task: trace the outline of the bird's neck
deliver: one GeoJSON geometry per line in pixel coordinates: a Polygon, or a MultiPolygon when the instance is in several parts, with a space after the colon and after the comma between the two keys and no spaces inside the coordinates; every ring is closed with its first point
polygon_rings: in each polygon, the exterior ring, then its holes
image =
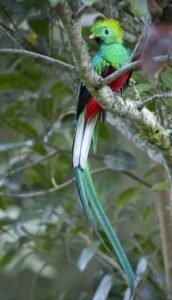
{"type": "Polygon", "coordinates": [[[129,59],[129,54],[125,47],[121,44],[111,43],[113,44],[103,44],[101,45],[97,54],[98,55],[104,60],[108,63],[112,65],[113,67],[118,68],[122,65],[126,63],[129,59]]]}
{"type": "Polygon", "coordinates": [[[123,45],[114,43],[108,44],[103,44],[105,43],[101,44],[98,52],[100,56],[101,57],[105,59],[110,57],[108,56],[113,56],[114,52],[122,50],[120,49],[123,48],[123,45]]]}

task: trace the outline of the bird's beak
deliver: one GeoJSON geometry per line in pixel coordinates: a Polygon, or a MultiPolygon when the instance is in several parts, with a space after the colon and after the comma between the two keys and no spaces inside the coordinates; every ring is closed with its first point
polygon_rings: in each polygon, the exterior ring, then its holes
{"type": "Polygon", "coordinates": [[[97,37],[93,34],[92,33],[89,37],[89,39],[95,39],[97,37]]]}

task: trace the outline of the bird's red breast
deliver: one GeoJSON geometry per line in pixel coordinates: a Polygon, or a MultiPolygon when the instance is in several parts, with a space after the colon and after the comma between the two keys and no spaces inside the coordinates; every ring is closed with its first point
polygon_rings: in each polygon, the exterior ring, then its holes
{"type": "MultiPolygon", "coordinates": [[[[111,89],[113,92],[117,92],[124,87],[127,83],[131,75],[131,71],[129,71],[123,74],[119,77],[113,81],[108,85],[111,89]]],[[[102,109],[100,105],[96,102],[95,98],[91,97],[89,101],[86,106],[86,113],[85,120],[86,122],[91,118],[95,116],[96,114],[100,113],[102,109]]],[[[105,77],[106,77],[116,71],[117,70],[110,66],[109,66],[108,70],[105,77]]]]}

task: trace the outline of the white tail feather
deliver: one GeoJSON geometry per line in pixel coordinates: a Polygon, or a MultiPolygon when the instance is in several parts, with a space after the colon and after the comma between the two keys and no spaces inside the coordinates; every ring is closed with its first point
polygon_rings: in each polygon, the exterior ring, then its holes
{"type": "Polygon", "coordinates": [[[80,153],[80,159],[79,164],[82,169],[85,169],[87,162],[89,150],[91,142],[94,129],[98,116],[95,116],[95,117],[88,121],[85,126],[82,142],[80,153]]]}
{"type": "Polygon", "coordinates": [[[78,127],[77,125],[75,136],[73,148],[73,166],[74,168],[79,166],[80,157],[81,149],[83,138],[85,123],[85,114],[83,113],[79,116],[78,123],[78,127]]]}

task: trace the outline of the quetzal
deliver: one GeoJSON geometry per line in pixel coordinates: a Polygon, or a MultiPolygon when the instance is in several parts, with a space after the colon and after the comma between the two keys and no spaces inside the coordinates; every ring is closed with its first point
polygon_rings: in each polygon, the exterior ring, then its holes
{"type": "MultiPolygon", "coordinates": [[[[89,92],[83,83],[81,83],[79,88],[78,95],[77,118],[77,123],[73,146],[73,165],[79,194],[82,205],[88,219],[99,238],[109,252],[116,255],[118,260],[126,275],[130,286],[130,299],[132,299],[135,291],[135,282],[133,272],[127,258],[121,245],[99,200],[90,174],[87,162],[88,154],[91,142],[93,142],[93,148],[96,148],[96,125],[100,118],[104,116],[104,111],[100,105],[96,101],[89,92]],[[108,239],[108,246],[103,239],[97,226],[97,221],[108,239]]],[[[95,71],[104,78],[128,62],[130,58],[128,50],[123,45],[123,31],[118,21],[111,19],[104,19],[96,22],[91,29],[90,39],[95,39],[99,45],[99,49],[95,56],[92,59],[92,64],[95,71]]],[[[131,75],[131,71],[129,71],[120,76],[120,77],[109,84],[112,91],[117,92],[121,90],[128,82],[131,75]]]]}

